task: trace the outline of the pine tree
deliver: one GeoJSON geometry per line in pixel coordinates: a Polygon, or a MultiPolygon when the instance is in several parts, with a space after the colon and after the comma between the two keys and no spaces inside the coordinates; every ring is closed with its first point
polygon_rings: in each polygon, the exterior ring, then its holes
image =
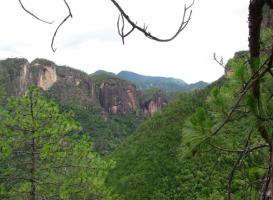
{"type": "Polygon", "coordinates": [[[104,177],[112,163],[101,160],[98,155],[93,152],[90,140],[86,135],[79,135],[80,128],[73,118],[72,113],[60,113],[58,106],[53,101],[49,101],[43,97],[37,88],[31,87],[26,93],[25,97],[13,97],[8,100],[6,111],[2,111],[0,117],[1,122],[0,133],[0,199],[9,199],[16,200],[27,199],[31,200],[46,199],[71,199],[104,198],[108,195],[104,185],[104,177]]]}

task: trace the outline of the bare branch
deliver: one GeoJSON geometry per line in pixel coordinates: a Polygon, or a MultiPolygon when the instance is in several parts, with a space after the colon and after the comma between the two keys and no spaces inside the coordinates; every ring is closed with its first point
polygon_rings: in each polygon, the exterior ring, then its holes
{"type": "Polygon", "coordinates": [[[53,52],[54,52],[58,49],[54,48],[54,41],[58,31],[60,28],[68,19],[73,17],[72,14],[69,4],[65,1],[67,0],[63,0],[68,10],[68,14],[59,25],[56,29],[53,35],[51,43],[51,48],[53,52]]]}
{"type": "Polygon", "coordinates": [[[21,0],[18,0],[23,10],[29,14],[33,17],[40,21],[48,24],[51,24],[55,21],[49,22],[44,20],[40,18],[39,17],[28,10],[26,9],[21,0]]]}
{"type": "Polygon", "coordinates": [[[218,146],[211,143],[209,143],[212,147],[224,152],[233,153],[240,153],[244,150],[238,149],[229,149],[221,147],[218,146]]]}
{"type": "Polygon", "coordinates": [[[213,55],[213,59],[222,67],[226,70],[226,66],[224,64],[223,57],[221,57],[220,61],[217,57],[216,53],[214,51],[213,55]]]}
{"type": "MultiPolygon", "coordinates": [[[[133,22],[130,18],[125,12],[122,8],[117,2],[116,0],[110,0],[119,11],[120,13],[117,24],[118,32],[122,39],[123,45],[125,42],[125,37],[129,36],[136,29],[144,34],[147,38],[160,42],[168,42],[176,38],[185,28],[188,24],[191,19],[192,11],[191,9],[188,15],[186,15],[189,10],[193,5],[195,1],[195,0],[188,6],[184,5],[184,11],[182,21],[177,31],[174,35],[169,38],[165,39],[162,39],[153,35],[152,35],[150,31],[148,31],[148,26],[144,24],[144,28],[137,25],[137,22],[133,22]],[[124,33],[124,31],[125,21],[131,25],[131,30],[126,33],[124,33]],[[120,17],[122,21],[121,27],[120,24],[120,17]]],[[[70,18],[72,18],[72,13],[69,4],[65,1],[67,0],[63,0],[68,10],[68,14],[58,26],[55,31],[52,38],[51,43],[51,48],[54,53],[58,49],[54,48],[54,44],[55,38],[61,26],[70,18]]],[[[38,17],[31,12],[26,9],[22,3],[21,0],[19,0],[19,2],[22,8],[29,14],[38,20],[43,22],[46,23],[51,24],[54,22],[48,22],[38,17]]]]}
{"type": "MultiPolygon", "coordinates": [[[[221,147],[215,145],[210,143],[210,144],[212,147],[224,152],[233,153],[241,153],[245,151],[242,149],[229,149],[221,147]]],[[[258,145],[248,149],[246,153],[250,153],[254,151],[262,148],[269,147],[269,145],[267,144],[260,144],[258,145]]]]}
{"type": "Polygon", "coordinates": [[[184,29],[188,24],[191,19],[192,11],[191,9],[187,18],[186,15],[186,14],[191,7],[193,6],[194,2],[194,0],[190,6],[184,6],[184,11],[182,21],[177,31],[174,35],[169,38],[165,39],[162,39],[151,34],[152,33],[148,31],[148,26],[144,24],[144,27],[141,27],[136,24],[138,23],[133,22],[130,18],[125,12],[119,4],[115,0],[111,0],[111,1],[119,11],[120,13],[120,15],[118,21],[118,30],[119,34],[122,38],[123,43],[124,45],[124,38],[126,37],[134,31],[135,29],[143,33],[147,38],[160,42],[168,42],[176,38],[184,29]],[[123,29],[124,31],[124,19],[130,24],[132,28],[128,33],[124,34],[123,29]],[[120,17],[121,15],[122,20],[122,24],[121,29],[119,25],[120,17]]]}

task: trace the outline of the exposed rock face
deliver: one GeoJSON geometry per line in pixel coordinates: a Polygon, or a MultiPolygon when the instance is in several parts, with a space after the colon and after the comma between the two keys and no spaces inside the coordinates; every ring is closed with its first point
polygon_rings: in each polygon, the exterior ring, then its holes
{"type": "Polygon", "coordinates": [[[92,90],[94,86],[88,74],[85,73],[65,66],[61,66],[56,67],[57,76],[57,80],[51,88],[50,90],[57,99],[63,104],[76,104],[74,105],[85,107],[95,102],[96,102],[97,97],[93,94],[92,90]]]}
{"type": "Polygon", "coordinates": [[[37,59],[30,63],[25,59],[19,59],[15,58],[13,59],[7,59],[0,62],[0,76],[2,75],[6,86],[8,94],[12,96],[16,96],[23,95],[28,87],[31,85],[36,85],[45,91],[51,92],[61,103],[65,103],[76,102],[83,106],[93,101],[96,98],[92,96],[92,83],[89,77],[86,73],[63,66],[61,67],[50,61],[42,59],[37,59]]]}
{"type": "Polygon", "coordinates": [[[167,103],[162,94],[158,93],[153,94],[148,97],[144,98],[141,92],[137,92],[135,85],[127,81],[111,75],[110,77],[106,76],[98,80],[93,79],[86,73],[64,66],[58,66],[53,62],[43,59],[37,59],[30,63],[25,59],[7,59],[0,62],[0,80],[3,79],[7,88],[7,93],[12,96],[17,96],[24,95],[25,92],[30,85],[36,85],[45,91],[51,94],[62,104],[71,104],[84,107],[94,104],[100,105],[103,111],[107,113],[120,114],[136,113],[136,112],[144,114],[146,116],[151,116],[156,112],[160,111],[167,103]]]}
{"type": "Polygon", "coordinates": [[[110,78],[101,82],[98,89],[99,91],[99,100],[100,104],[104,109],[105,111],[110,112],[115,114],[119,113],[120,114],[125,114],[133,112],[136,112],[138,108],[138,101],[136,93],[137,93],[136,90],[135,86],[128,82],[120,79],[114,78],[110,78]]]}
{"type": "Polygon", "coordinates": [[[43,90],[47,90],[51,88],[57,80],[57,75],[55,67],[51,67],[45,66],[42,71],[41,70],[39,76],[39,80],[37,84],[37,85],[43,89],[43,90]]]}
{"type": "Polygon", "coordinates": [[[129,85],[127,88],[127,94],[129,98],[129,103],[128,103],[131,109],[131,110],[136,111],[138,106],[136,105],[138,105],[136,91],[136,87],[133,85],[129,85]]]}
{"type": "Polygon", "coordinates": [[[17,96],[19,95],[23,95],[27,87],[32,84],[32,78],[31,76],[29,62],[25,59],[6,59],[6,60],[0,62],[0,77],[3,82],[5,85],[8,94],[17,96]]]}
{"type": "Polygon", "coordinates": [[[144,105],[143,111],[145,116],[152,116],[157,112],[161,111],[164,106],[168,104],[167,103],[166,101],[162,101],[161,97],[156,97],[150,101],[146,102],[145,107],[144,105]]]}
{"type": "Polygon", "coordinates": [[[153,93],[148,97],[144,97],[143,95],[142,99],[141,108],[144,115],[145,116],[149,117],[154,115],[156,113],[162,110],[162,108],[166,106],[168,104],[168,100],[167,99],[163,93],[163,92],[159,90],[153,93]]]}

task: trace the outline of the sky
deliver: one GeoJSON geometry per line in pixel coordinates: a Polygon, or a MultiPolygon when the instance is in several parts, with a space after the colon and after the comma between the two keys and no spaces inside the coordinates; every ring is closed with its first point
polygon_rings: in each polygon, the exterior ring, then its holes
{"type": "MultiPolygon", "coordinates": [[[[171,77],[182,79],[188,83],[192,83],[202,80],[210,83],[218,79],[224,72],[223,68],[216,63],[213,59],[214,52],[226,62],[233,56],[236,51],[248,49],[248,30],[247,17],[249,0],[196,0],[192,10],[192,19],[188,25],[175,40],[167,43],[160,43],[148,39],[142,34],[135,31],[127,37],[124,46],[117,32],[117,21],[119,13],[110,0],[67,0],[72,10],[73,18],[68,20],[59,31],[55,41],[56,53],[52,52],[50,45],[52,36],[57,26],[68,13],[63,0],[22,0],[26,8],[46,20],[55,22],[51,25],[41,23],[22,10],[18,0],[0,0],[0,60],[9,57],[23,57],[31,61],[37,58],[45,58],[53,61],[59,65],[66,65],[90,73],[100,70],[104,70],[117,73],[123,70],[131,71],[145,75],[171,77]]],[[[192,1],[186,0],[117,0],[133,21],[137,21],[139,25],[147,24],[149,30],[152,34],[162,38],[168,38],[175,33],[181,22],[185,3],[189,5],[192,1]]],[[[129,24],[125,27],[129,29],[129,24]]]]}

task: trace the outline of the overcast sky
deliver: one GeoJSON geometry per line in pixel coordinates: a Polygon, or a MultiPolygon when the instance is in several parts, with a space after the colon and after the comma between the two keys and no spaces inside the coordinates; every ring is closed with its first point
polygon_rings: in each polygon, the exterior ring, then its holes
{"type": "MultiPolygon", "coordinates": [[[[68,13],[62,0],[22,0],[26,7],[44,19],[54,21],[53,25],[47,25],[36,20],[22,10],[18,0],[0,0],[0,59],[11,57],[23,57],[31,61],[37,57],[49,59],[60,65],[67,65],[91,73],[100,69],[117,73],[122,70],[127,70],[146,75],[173,77],[182,79],[189,83],[201,80],[211,82],[223,75],[223,69],[212,60],[214,51],[226,61],[238,50],[244,50],[248,48],[247,40],[248,36],[247,13],[249,0],[196,0],[193,9],[192,19],[188,26],[176,39],[168,43],[159,43],[148,39],[139,33],[135,32],[128,37],[123,45],[117,33],[116,25],[118,14],[117,10],[112,4],[110,0],[67,0],[71,7],[74,19],[69,19],[65,25],[61,28],[56,38],[55,46],[57,50],[54,54],[50,48],[51,38],[57,26],[68,13]]],[[[178,0],[117,0],[135,22],[141,25],[148,24],[148,30],[158,37],[166,38],[172,35],[177,29],[181,21],[184,4],[192,1],[178,0]]]]}

